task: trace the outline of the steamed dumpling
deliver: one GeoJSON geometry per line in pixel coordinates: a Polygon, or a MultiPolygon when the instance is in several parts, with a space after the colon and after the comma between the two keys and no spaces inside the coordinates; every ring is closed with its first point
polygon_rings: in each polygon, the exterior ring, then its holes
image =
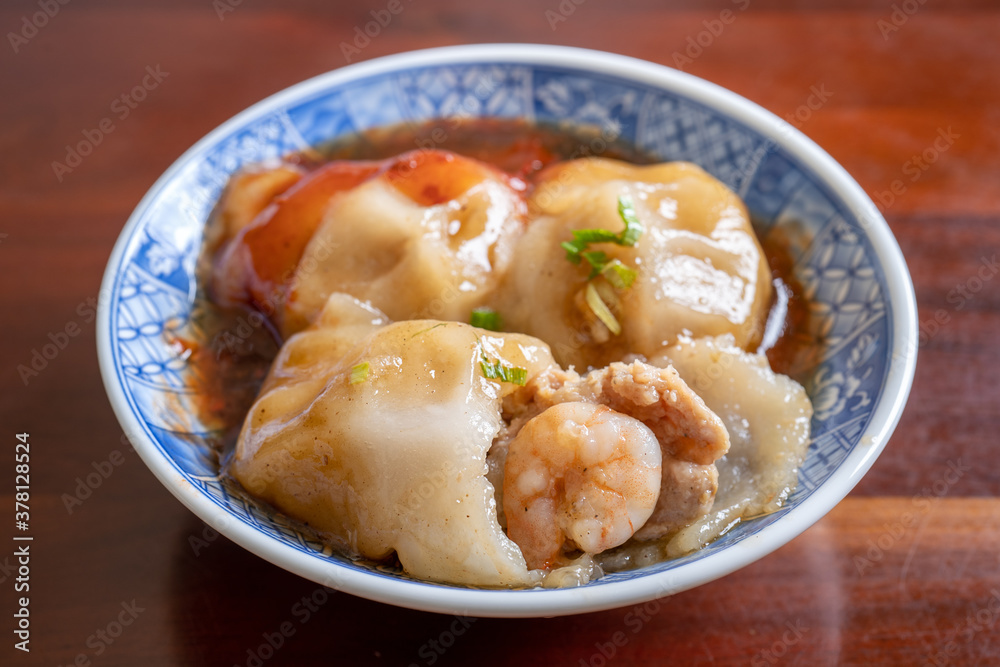
{"type": "Polygon", "coordinates": [[[764,354],[750,354],[736,346],[732,335],[713,338],[684,339],[649,360],[654,365],[673,368],[722,420],[730,435],[730,450],[718,463],[718,490],[712,512],[682,531],[668,544],[668,555],[675,556],[702,547],[733,525],[734,521],[778,510],[797,485],[799,468],[805,458],[810,439],[810,425],[813,409],[804,388],[789,377],[773,372],[764,354]]]}
{"type": "Polygon", "coordinates": [[[497,304],[509,329],[534,335],[549,343],[558,362],[583,368],[603,366],[630,353],[650,356],[685,333],[698,337],[730,333],[739,347],[753,350],[763,332],[772,291],[769,267],[751,226],[745,206],[734,193],[696,165],[680,162],[638,167],[611,159],[589,158],[559,164],[544,173],[530,199],[531,223],[517,245],[515,260],[497,304]],[[617,210],[622,195],[631,199],[644,230],[634,248],[605,243],[592,246],[638,272],[633,286],[616,291],[600,277],[592,280],[621,326],[621,335],[614,335],[588,306],[584,297],[590,266],[570,263],[560,243],[571,240],[573,230],[595,228],[618,232],[625,227],[617,210]]]}
{"type": "Polygon", "coordinates": [[[346,296],[333,296],[318,325],[287,340],[246,420],[230,468],[233,475],[249,492],[315,528],[349,553],[380,560],[395,552],[405,570],[414,577],[451,583],[496,586],[531,585],[534,581],[517,546],[504,533],[498,522],[493,488],[486,477],[488,450],[502,425],[501,402],[516,385],[485,378],[480,365],[483,358],[526,370],[530,378],[553,364],[547,346],[518,333],[498,335],[460,323],[417,320],[388,324],[382,315],[346,296]],[[366,373],[353,372],[362,364],[368,364],[366,373]]]}
{"type": "Polygon", "coordinates": [[[486,164],[444,151],[422,149],[382,162],[333,162],[305,176],[253,220],[224,248],[214,273],[213,293],[223,303],[247,303],[270,315],[285,336],[301,331],[319,314],[330,294],[341,292],[369,302],[395,320],[427,318],[468,321],[471,310],[487,302],[509,265],[515,242],[523,230],[526,210],[522,194],[523,184],[486,164]]]}

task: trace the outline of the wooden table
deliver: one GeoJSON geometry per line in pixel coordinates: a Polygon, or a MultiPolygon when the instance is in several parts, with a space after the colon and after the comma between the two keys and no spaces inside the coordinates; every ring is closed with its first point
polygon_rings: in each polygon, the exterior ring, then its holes
{"type": "Polygon", "coordinates": [[[103,391],[96,360],[92,309],[107,256],[129,213],[160,173],[197,139],[242,108],[281,88],[346,63],[341,47],[385,0],[332,3],[304,0],[267,6],[260,0],[194,0],[144,3],[19,1],[0,8],[2,88],[0,111],[0,223],[2,395],[4,522],[12,511],[14,434],[28,432],[32,446],[31,654],[13,650],[16,568],[10,545],[0,550],[0,664],[199,665],[662,664],[996,664],[1000,659],[1000,353],[1000,280],[971,281],[1000,250],[1000,13],[991,2],[825,0],[792,12],[772,0],[603,3],[598,0],[509,0],[491,9],[453,0],[403,0],[404,10],[354,57],[356,61],[415,48],[486,41],[552,42],[608,50],[684,68],[785,116],[799,111],[801,129],[829,151],[879,201],[909,263],[926,332],[909,407],[885,452],[853,493],[826,518],[778,552],[721,580],[646,606],[547,620],[465,620],[385,606],[340,593],[329,594],[212,534],[162,487],[125,443],[103,391]],[[52,166],[109,115],[115,127],[68,173],[52,166]],[[16,369],[53,338],[64,345],[43,371],[24,382],[16,369]],[[152,71],[159,80],[133,108],[116,102],[152,71]],[[106,473],[86,498],[67,507],[66,500],[93,471],[106,473]],[[814,86],[830,97],[815,111],[804,106],[814,86]],[[979,286],[967,299],[953,291],[979,286]]]}

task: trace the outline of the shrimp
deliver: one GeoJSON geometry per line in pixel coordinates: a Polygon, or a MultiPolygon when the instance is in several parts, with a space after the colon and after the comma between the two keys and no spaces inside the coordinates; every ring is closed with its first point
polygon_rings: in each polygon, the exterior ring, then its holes
{"type": "Polygon", "coordinates": [[[527,422],[510,444],[505,464],[503,488],[503,507],[507,520],[508,536],[520,547],[529,568],[549,568],[558,562],[562,553],[576,548],[587,553],[598,553],[624,543],[646,522],[655,508],[660,491],[662,456],[659,442],[651,430],[640,421],[604,406],[585,402],[567,402],[551,406],[527,422]]]}

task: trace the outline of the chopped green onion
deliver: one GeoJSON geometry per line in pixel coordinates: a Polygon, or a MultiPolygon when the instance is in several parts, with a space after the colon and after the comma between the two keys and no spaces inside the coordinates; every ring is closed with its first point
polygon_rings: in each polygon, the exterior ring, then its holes
{"type": "Polygon", "coordinates": [[[621,326],[611,311],[602,299],[593,283],[587,283],[585,295],[585,301],[592,311],[611,332],[613,335],[619,335],[622,331],[621,326]]]}
{"type": "Polygon", "coordinates": [[[587,229],[571,230],[574,240],[574,245],[580,245],[585,246],[594,243],[614,243],[622,245],[620,234],[603,229],[598,228],[594,229],[587,229]]]}
{"type": "Polygon", "coordinates": [[[620,261],[615,259],[601,268],[600,272],[611,285],[617,289],[622,290],[628,289],[635,281],[637,277],[637,272],[620,261]]]}
{"type": "MultiPolygon", "coordinates": [[[[618,290],[625,290],[632,286],[638,275],[636,271],[617,259],[609,259],[607,252],[588,250],[591,243],[612,243],[622,246],[634,246],[643,232],[643,228],[637,217],[632,200],[625,196],[618,196],[618,213],[626,227],[619,234],[603,229],[583,229],[570,231],[574,240],[560,243],[561,247],[565,250],[567,260],[575,264],[580,264],[585,259],[591,268],[587,281],[591,281],[598,276],[603,276],[609,285],[618,290]]],[[[585,300],[588,306],[597,318],[615,335],[620,335],[622,327],[592,282],[587,282],[585,300]]]]}
{"type": "Polygon", "coordinates": [[[475,327],[485,329],[492,331],[500,331],[502,327],[502,321],[499,314],[495,311],[487,307],[480,307],[472,310],[470,318],[470,324],[475,327]]]}
{"type": "Polygon", "coordinates": [[[352,385],[358,384],[366,381],[368,377],[370,367],[368,362],[363,362],[351,367],[349,382],[352,385]]]}
{"type": "Polygon", "coordinates": [[[587,279],[592,279],[601,273],[608,263],[609,259],[606,253],[602,251],[587,251],[580,253],[580,256],[587,260],[587,261],[591,266],[591,272],[587,279]]]}
{"type": "MultiPolygon", "coordinates": [[[[620,217],[625,224],[625,228],[621,233],[616,233],[603,229],[588,229],[570,230],[574,240],[560,243],[561,247],[566,250],[568,260],[575,264],[579,264],[582,257],[587,258],[586,251],[590,244],[599,243],[612,243],[622,246],[634,246],[643,232],[643,228],[636,215],[633,203],[629,197],[619,196],[618,201],[618,212],[620,217]]],[[[597,268],[592,261],[591,266],[597,268]]]]}
{"type": "Polygon", "coordinates": [[[499,360],[491,361],[487,356],[481,341],[478,341],[478,345],[481,359],[480,366],[484,376],[488,379],[497,379],[503,382],[507,382],[522,386],[526,384],[527,378],[527,369],[519,367],[514,367],[504,364],[499,360]]]}
{"type": "Polygon", "coordinates": [[[559,245],[566,250],[566,259],[575,264],[579,264],[581,261],[580,253],[586,249],[586,244],[574,242],[563,242],[559,245]]]}
{"type": "Polygon", "coordinates": [[[618,243],[625,246],[634,246],[643,232],[643,228],[637,217],[632,201],[629,197],[620,196],[618,200],[618,211],[619,215],[626,225],[626,229],[621,234],[618,243]]]}
{"type": "Polygon", "coordinates": [[[513,367],[502,364],[499,360],[495,361],[484,360],[480,362],[481,369],[485,377],[489,379],[498,379],[502,381],[522,386],[526,384],[527,378],[527,369],[520,367],[513,367]]]}
{"type": "Polygon", "coordinates": [[[527,379],[527,369],[522,367],[505,367],[508,372],[505,381],[521,386],[525,386],[527,379]]]}
{"type": "Polygon", "coordinates": [[[450,323],[446,322],[440,322],[437,324],[432,326],[425,329],[419,331],[415,333],[410,336],[411,339],[415,337],[439,327],[447,326],[450,323]]]}

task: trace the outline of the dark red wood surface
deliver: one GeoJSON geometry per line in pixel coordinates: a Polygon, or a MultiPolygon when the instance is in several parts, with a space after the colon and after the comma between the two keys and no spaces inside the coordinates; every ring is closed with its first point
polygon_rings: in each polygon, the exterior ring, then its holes
{"type": "Polygon", "coordinates": [[[0,625],[0,665],[301,665],[908,664],[997,664],[1000,660],[1000,345],[1000,279],[969,282],[1000,248],[1000,8],[991,2],[879,1],[602,2],[598,0],[513,0],[489,5],[453,0],[403,0],[404,10],[356,55],[356,61],[427,46],[498,41],[557,43],[603,49],[671,65],[726,8],[735,16],[684,68],[788,117],[829,152],[879,201],[909,263],[925,330],[914,387],[905,415],[884,453],[849,498],[809,531],[769,557],[717,582],[644,606],[556,619],[464,621],[382,605],[339,593],[329,594],[210,533],[158,483],[125,443],[105,396],[97,367],[92,309],[108,254],[132,208],[160,174],[194,141],[248,105],[300,80],[347,64],[341,48],[385,1],[264,3],[260,0],[129,2],[28,0],[0,4],[0,295],[4,322],[0,333],[0,505],[0,625]],[[13,459],[16,433],[29,432],[32,445],[31,653],[14,650],[13,459]],[[116,126],[78,166],[58,179],[51,164],[109,115],[116,126]],[[119,121],[112,103],[142,81],[148,66],[166,74],[146,98],[119,121]],[[59,354],[26,383],[16,370],[39,348],[73,328],[59,354]],[[112,473],[70,512],[63,501],[95,467],[112,473]],[[35,34],[23,27],[42,6],[60,7],[35,34]],[[815,110],[802,110],[815,86],[829,99],[815,110]],[[284,628],[288,635],[274,651],[260,648],[284,628]],[[942,132],[954,138],[944,150],[931,150],[942,132]],[[300,600],[315,595],[307,619],[300,600]],[[955,290],[981,285],[966,298],[955,290]]]}

